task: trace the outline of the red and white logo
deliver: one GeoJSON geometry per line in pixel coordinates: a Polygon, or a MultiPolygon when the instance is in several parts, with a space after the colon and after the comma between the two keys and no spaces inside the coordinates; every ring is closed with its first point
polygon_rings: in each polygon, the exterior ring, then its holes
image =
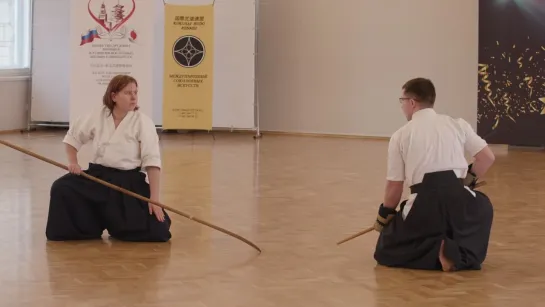
{"type": "Polygon", "coordinates": [[[88,29],[86,33],[81,36],[81,45],[93,42],[96,39],[106,39],[110,40],[119,39],[128,39],[130,42],[135,43],[137,39],[137,34],[135,30],[127,26],[127,22],[130,20],[134,13],[136,8],[135,0],[89,0],[88,5],[88,12],[93,20],[99,25],[94,28],[88,29]]]}

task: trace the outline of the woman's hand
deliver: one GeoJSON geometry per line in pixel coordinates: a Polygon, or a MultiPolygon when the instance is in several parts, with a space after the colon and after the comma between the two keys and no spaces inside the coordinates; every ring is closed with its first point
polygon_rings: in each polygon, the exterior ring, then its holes
{"type": "Polygon", "coordinates": [[[78,163],[70,163],[68,166],[68,171],[73,174],[80,175],[81,173],[81,168],[78,163]]]}
{"type": "Polygon", "coordinates": [[[65,148],[68,159],[69,164],[68,165],[68,171],[73,174],[79,175],[81,172],[81,168],[79,165],[77,157],[77,150],[69,144],[65,144],[65,148]]]}
{"type": "MultiPolygon", "coordinates": [[[[160,178],[160,168],[156,167],[146,167],[146,171],[148,176],[150,188],[150,199],[155,202],[158,202],[160,193],[159,194],[160,178]]],[[[164,222],[165,218],[164,216],[164,212],[161,207],[155,205],[151,203],[148,204],[150,215],[155,214],[159,222],[164,222]]]]}
{"type": "Polygon", "coordinates": [[[149,208],[149,211],[150,215],[154,214],[158,220],[158,221],[163,222],[164,222],[165,218],[164,213],[162,208],[158,206],[151,203],[148,204],[149,208]]]}

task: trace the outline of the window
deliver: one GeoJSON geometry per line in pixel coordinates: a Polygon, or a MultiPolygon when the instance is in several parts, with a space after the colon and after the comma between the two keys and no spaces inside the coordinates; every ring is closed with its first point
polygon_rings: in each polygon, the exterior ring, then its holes
{"type": "Polygon", "coordinates": [[[0,74],[15,74],[28,73],[30,66],[30,43],[31,13],[30,0],[0,0],[0,74]]]}

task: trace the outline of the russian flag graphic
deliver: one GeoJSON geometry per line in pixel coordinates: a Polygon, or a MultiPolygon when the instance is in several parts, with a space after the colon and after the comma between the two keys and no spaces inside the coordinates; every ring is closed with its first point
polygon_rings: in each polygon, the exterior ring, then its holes
{"type": "Polygon", "coordinates": [[[92,29],[94,30],[88,30],[90,31],[86,34],[81,36],[81,41],[80,46],[84,45],[85,44],[90,43],[94,41],[94,39],[98,39],[100,38],[96,29],[92,29]]]}

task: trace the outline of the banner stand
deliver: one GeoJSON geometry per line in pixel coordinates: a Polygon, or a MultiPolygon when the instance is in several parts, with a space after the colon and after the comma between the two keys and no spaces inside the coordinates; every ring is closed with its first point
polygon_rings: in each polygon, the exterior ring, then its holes
{"type": "Polygon", "coordinates": [[[163,64],[164,69],[162,79],[162,127],[171,130],[203,130],[208,131],[212,130],[214,113],[213,108],[216,84],[217,65],[215,56],[217,40],[215,28],[216,18],[216,8],[214,4],[190,5],[165,4],[163,64]]]}
{"type": "Polygon", "coordinates": [[[30,65],[29,77],[28,96],[28,100],[26,106],[26,110],[27,126],[26,130],[21,130],[23,131],[29,132],[37,129],[33,128],[31,115],[32,101],[32,97],[33,93],[32,89],[33,75],[33,66],[34,54],[33,50],[34,46],[34,39],[33,35],[34,31],[34,16],[35,0],[30,0],[30,21],[29,32],[30,40],[29,45],[30,61],[29,65],[30,65]]]}
{"type": "Polygon", "coordinates": [[[254,64],[254,107],[255,111],[254,120],[256,129],[256,133],[254,136],[254,140],[262,137],[260,130],[260,124],[259,101],[259,97],[258,74],[258,50],[259,34],[258,36],[259,30],[259,6],[260,0],[255,0],[255,29],[254,64]]]}
{"type": "MultiPolygon", "coordinates": [[[[28,100],[26,106],[26,129],[22,129],[21,132],[28,132],[36,130],[38,127],[43,128],[58,128],[65,129],[69,127],[69,121],[58,121],[38,120],[32,119],[33,99],[34,94],[32,83],[36,81],[33,78],[35,71],[35,60],[34,45],[36,31],[34,31],[36,16],[36,1],[45,1],[43,0],[30,0],[31,11],[30,16],[31,25],[30,26],[30,70],[28,96],[28,100]]],[[[261,138],[259,109],[260,109],[258,78],[258,61],[259,15],[260,0],[254,0],[255,11],[255,31],[254,54],[254,126],[251,130],[255,132],[253,138],[256,139],[261,138]]],[[[215,128],[208,132],[215,138],[213,132],[220,131],[227,131],[231,132],[238,131],[248,131],[250,130],[245,128],[225,127],[215,128]]],[[[163,130],[161,125],[155,125],[160,132],[163,130]]]]}

